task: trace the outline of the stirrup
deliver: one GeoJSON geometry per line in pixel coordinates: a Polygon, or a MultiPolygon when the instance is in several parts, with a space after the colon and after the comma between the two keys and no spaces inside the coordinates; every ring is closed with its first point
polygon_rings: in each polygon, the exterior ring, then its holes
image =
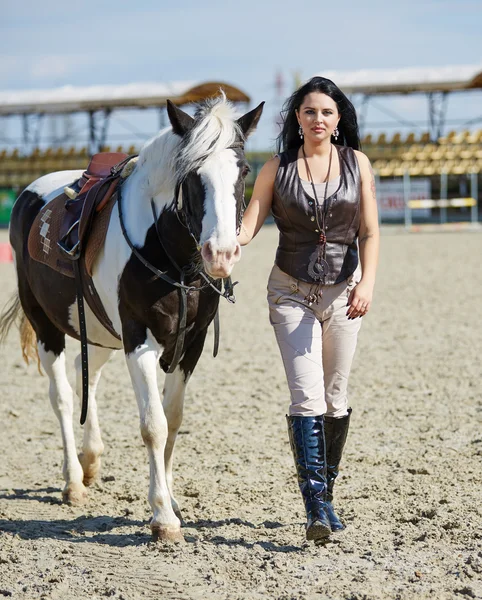
{"type": "Polygon", "coordinates": [[[80,240],[76,243],[70,248],[66,245],[66,241],[69,235],[79,224],[79,220],[76,220],[71,226],[61,240],[57,242],[58,247],[72,260],[77,260],[80,256],[80,240]]]}

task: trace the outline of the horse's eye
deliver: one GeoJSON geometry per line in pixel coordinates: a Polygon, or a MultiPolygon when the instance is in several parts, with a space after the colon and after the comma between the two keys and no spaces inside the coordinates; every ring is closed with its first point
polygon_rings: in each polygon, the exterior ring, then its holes
{"type": "Polygon", "coordinates": [[[244,179],[248,174],[249,174],[251,170],[249,166],[247,165],[245,165],[242,170],[241,174],[244,179]]]}

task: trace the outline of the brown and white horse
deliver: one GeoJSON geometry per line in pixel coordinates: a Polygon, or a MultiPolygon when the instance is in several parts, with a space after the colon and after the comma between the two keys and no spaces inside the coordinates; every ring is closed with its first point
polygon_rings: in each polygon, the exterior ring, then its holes
{"type": "MultiPolygon", "coordinates": [[[[82,454],[77,455],[73,429],[73,392],[67,380],[65,361],[65,336],[79,337],[75,281],[32,259],[28,254],[27,239],[37,212],[82,174],[74,171],[58,172],[41,177],[24,190],[15,203],[10,221],[10,237],[18,281],[18,293],[0,321],[0,333],[4,334],[17,318],[21,321],[22,343],[25,354],[36,337],[39,359],[50,380],[50,401],[60,423],[64,452],[64,501],[74,504],[85,502],[86,488],[98,475],[103,448],[97,416],[95,392],[102,368],[116,349],[123,349],[139,409],[141,434],[148,451],[150,464],[150,485],[148,497],[153,512],[151,530],[155,538],[181,540],[179,507],[173,495],[172,458],[174,444],[182,419],[185,388],[201,354],[208,328],[217,310],[220,295],[206,283],[206,274],[213,281],[228,277],[241,254],[236,238],[240,209],[244,200],[244,178],[248,170],[244,152],[244,142],[259,120],[263,105],[237,119],[231,104],[222,96],[199,105],[194,118],[171,104],[168,111],[172,126],[162,131],[142,148],[135,169],[122,185],[121,192],[124,234],[119,212],[113,210],[104,246],[94,264],[93,281],[106,313],[121,341],[106,330],[86,305],[89,369],[89,407],[85,423],[82,454]],[[158,388],[157,371],[158,363],[167,372],[175,354],[181,300],[177,289],[164,279],[156,276],[141,261],[146,261],[175,280],[180,280],[174,262],[185,272],[185,286],[198,289],[187,293],[187,317],[184,342],[178,365],[172,373],[166,373],[162,403],[158,388]]],[[[77,391],[80,395],[80,356],[76,358],[77,391]]]]}

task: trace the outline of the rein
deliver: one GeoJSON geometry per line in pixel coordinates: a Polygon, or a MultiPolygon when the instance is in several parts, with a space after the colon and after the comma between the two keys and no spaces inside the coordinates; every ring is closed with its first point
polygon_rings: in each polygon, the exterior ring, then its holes
{"type": "MultiPolygon", "coordinates": [[[[187,320],[187,293],[192,292],[200,292],[205,289],[210,288],[233,304],[236,300],[233,289],[238,282],[232,283],[230,277],[223,280],[224,286],[224,292],[222,288],[222,284],[218,287],[217,283],[204,272],[199,271],[199,276],[206,282],[200,287],[185,285],[185,277],[190,269],[190,264],[181,268],[167,251],[161,237],[158,227],[159,220],[153,198],[151,201],[151,209],[153,214],[155,229],[160,244],[169,261],[179,273],[180,278],[179,282],[171,278],[166,271],[161,271],[144,258],[133,244],[129,237],[125,226],[122,208],[121,184],[118,189],[118,212],[122,233],[127,243],[138,260],[156,276],[178,289],[180,298],[178,331],[173,358],[166,373],[172,373],[179,364],[184,346],[187,320]]],[[[214,319],[214,330],[215,334],[213,356],[217,357],[219,346],[219,312],[217,308],[214,319]]],[[[192,232],[188,219],[186,219],[186,226],[190,235],[195,240],[197,252],[202,248],[192,232]]],[[[178,208],[179,197],[182,197],[182,187],[180,184],[175,204],[176,214],[180,220],[180,212],[178,208]]]]}

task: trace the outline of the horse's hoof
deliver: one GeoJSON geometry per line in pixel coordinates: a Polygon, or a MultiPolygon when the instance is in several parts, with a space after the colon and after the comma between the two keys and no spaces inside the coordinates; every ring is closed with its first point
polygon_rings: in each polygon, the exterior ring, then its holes
{"type": "Polygon", "coordinates": [[[65,503],[72,506],[80,506],[84,505],[87,501],[88,497],[88,493],[84,485],[80,484],[71,484],[65,488],[62,494],[64,504],[65,503]]]}
{"type": "Polygon", "coordinates": [[[94,483],[98,476],[100,469],[101,465],[101,461],[100,456],[93,460],[83,453],[78,454],[78,458],[83,470],[83,484],[88,487],[94,483]]]}
{"type": "Polygon", "coordinates": [[[175,543],[182,543],[185,541],[183,535],[178,527],[161,526],[155,525],[151,525],[152,537],[152,541],[155,542],[161,541],[175,543]]]}

